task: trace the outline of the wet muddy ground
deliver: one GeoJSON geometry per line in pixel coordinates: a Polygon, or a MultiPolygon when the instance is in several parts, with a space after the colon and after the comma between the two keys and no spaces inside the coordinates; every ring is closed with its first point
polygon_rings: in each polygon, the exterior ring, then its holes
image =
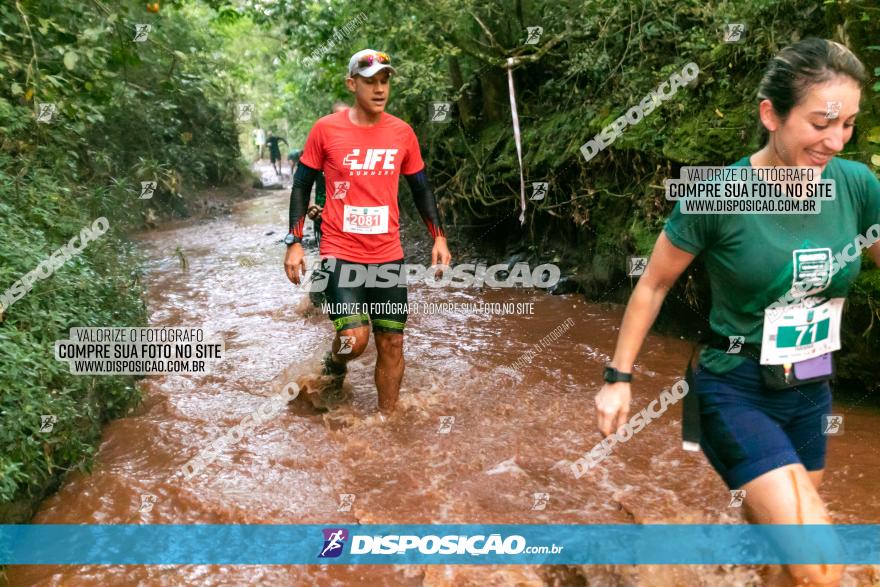
{"type": "MultiPolygon", "coordinates": [[[[179,223],[140,236],[149,260],[147,277],[150,326],[199,326],[225,339],[226,354],[210,374],[151,377],[142,381],[144,402],[132,415],[107,424],[93,473],[70,475],[57,494],[45,500],[33,522],[70,524],[167,523],[278,524],[317,523],[741,523],[740,509],[728,507],[730,495],[701,453],[686,453],[680,449],[680,406],[674,406],[586,476],[575,480],[568,465],[599,442],[592,400],[613,347],[623,307],[586,301],[580,296],[550,296],[538,290],[456,290],[411,286],[409,302],[512,302],[533,305],[533,314],[426,313],[409,316],[405,347],[406,371],[397,412],[385,422],[378,415],[373,380],[374,346],[352,364],[346,384],[351,399],[327,413],[317,413],[298,400],[223,452],[205,471],[186,482],[174,475],[180,466],[264,402],[283,382],[312,374],[333,333],[329,320],[286,280],[282,267],[288,196],[284,190],[234,205],[231,216],[179,223]],[[520,370],[517,379],[494,370],[515,361],[568,319],[572,326],[520,370]],[[182,271],[177,246],[185,253],[189,269],[182,271]]],[[[581,567],[493,566],[186,566],[10,567],[10,585],[232,585],[253,584],[354,585],[760,585],[762,569],[754,567],[588,566],[581,567]]],[[[845,435],[830,439],[829,467],[822,492],[837,523],[877,523],[880,517],[879,409],[853,401],[834,408],[846,416],[845,435]]],[[[692,345],[676,338],[651,335],[638,362],[633,412],[642,408],[678,379],[692,345]]],[[[880,579],[880,567],[849,569],[845,585],[869,584],[880,579]]],[[[424,242],[406,245],[410,261],[430,264],[424,242]]]]}

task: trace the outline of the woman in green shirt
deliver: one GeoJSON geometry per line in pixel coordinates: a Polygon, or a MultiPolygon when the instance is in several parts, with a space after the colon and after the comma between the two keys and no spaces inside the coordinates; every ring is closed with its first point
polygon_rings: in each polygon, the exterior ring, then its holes
{"type": "MultiPolygon", "coordinates": [[[[830,356],[839,345],[839,308],[859,270],[861,251],[866,249],[880,266],[880,187],[876,176],[863,164],[835,158],[851,137],[866,74],[863,65],[844,45],[811,37],[786,48],[772,59],[758,89],[758,110],[765,138],[763,149],[734,163],[732,167],[820,167],[822,180],[834,180],[836,198],[822,201],[820,214],[728,214],[684,213],[680,201],[667,222],[627,306],[613,358],[606,373],[606,383],[596,396],[598,427],[608,437],[628,421],[631,397],[629,378],[636,357],[669,289],[698,254],[703,260],[711,283],[712,303],[709,320],[715,343],[702,352],[690,392],[699,398],[701,446],[709,461],[731,489],[744,489],[748,520],[761,524],[830,524],[830,517],[818,493],[824,469],[826,438],[835,422],[831,417],[830,356]]],[[[787,566],[789,578],[798,584],[837,585],[842,572],[841,565],[800,564],[787,566]]]]}

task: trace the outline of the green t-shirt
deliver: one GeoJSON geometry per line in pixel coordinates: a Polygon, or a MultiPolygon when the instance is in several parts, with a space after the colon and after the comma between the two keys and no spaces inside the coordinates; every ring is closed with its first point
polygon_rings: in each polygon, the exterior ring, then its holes
{"type": "MultiPolygon", "coordinates": [[[[709,276],[712,300],[709,320],[712,331],[723,336],[744,335],[746,343],[762,344],[764,309],[783,297],[794,285],[794,251],[800,249],[831,248],[832,258],[880,221],[880,181],[864,164],[832,157],[820,177],[835,180],[836,200],[821,200],[821,214],[682,214],[678,201],[664,228],[665,234],[676,247],[695,255],[701,254],[709,276]]],[[[859,259],[850,262],[842,261],[841,267],[824,290],[816,292],[820,297],[844,297],[861,269],[859,259]]],[[[708,347],[701,356],[701,363],[711,372],[724,373],[740,365],[744,357],[708,347]]],[[[732,166],[750,166],[749,157],[744,157],[732,166]]],[[[851,245],[846,254],[853,254],[851,245]]]]}

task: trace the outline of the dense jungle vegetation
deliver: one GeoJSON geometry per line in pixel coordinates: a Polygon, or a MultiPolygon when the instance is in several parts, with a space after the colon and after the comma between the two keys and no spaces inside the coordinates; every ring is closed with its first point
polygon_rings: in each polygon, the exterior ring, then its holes
{"type": "MultiPolygon", "coordinates": [[[[311,125],[337,101],[349,99],[342,80],[349,55],[364,46],[389,52],[397,69],[389,111],[414,125],[454,246],[479,239],[500,254],[558,262],[567,271],[569,287],[596,299],[625,300],[627,286],[609,297],[605,292],[625,276],[627,255],[648,254],[672,206],[663,197],[662,183],[684,165],[726,165],[758,148],[755,88],[766,64],[784,45],[810,35],[834,39],[851,46],[873,76],[864,90],[856,134],[843,155],[880,169],[880,8],[875,1],[759,0],[708,3],[694,0],[493,1],[451,0],[358,3],[335,0],[273,0],[140,2],[13,0],[0,4],[0,288],[6,289],[95,219],[106,216],[112,229],[0,315],[0,520],[22,519],[66,470],[87,467],[104,421],[125,414],[138,400],[135,378],[72,376],[53,354],[53,342],[74,326],[138,326],[147,322],[141,282],[141,262],[127,235],[164,217],[191,215],[200,206],[200,190],[210,186],[250,185],[248,164],[254,157],[250,132],[257,126],[275,131],[300,149],[311,125]],[[700,77],[623,134],[610,147],[586,163],[579,147],[689,61],[699,65],[700,77]],[[511,56],[522,137],[525,181],[550,183],[546,199],[529,203],[524,224],[520,225],[519,170],[511,123],[506,62],[511,56]],[[437,100],[453,103],[451,124],[430,122],[429,105],[437,100]],[[745,23],[742,42],[724,43],[725,24],[745,23]],[[40,415],[59,414],[53,435],[40,434],[40,415]],[[154,198],[139,199],[142,180],[158,182],[154,198]],[[253,119],[242,120],[239,104],[254,104],[253,119]],[[542,27],[538,41],[528,44],[528,27],[542,27]],[[47,104],[54,104],[50,121],[40,121],[47,104]],[[147,24],[147,40],[136,39],[147,24]]],[[[880,320],[880,272],[866,259],[847,308],[841,376],[876,387],[880,320]]],[[[707,313],[709,299],[698,267],[669,298],[670,311],[707,313]]]]}

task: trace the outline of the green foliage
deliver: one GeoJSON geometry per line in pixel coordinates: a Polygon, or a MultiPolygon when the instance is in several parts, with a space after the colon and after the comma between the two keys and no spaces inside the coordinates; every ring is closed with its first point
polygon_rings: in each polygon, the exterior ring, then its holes
{"type": "MultiPolygon", "coordinates": [[[[441,208],[449,224],[491,221],[497,233],[531,251],[562,250],[569,244],[590,253],[587,265],[598,280],[616,280],[626,254],[648,253],[670,208],[661,186],[683,164],[724,164],[757,148],[755,88],[768,59],[786,44],[812,34],[845,42],[880,77],[880,18],[872,0],[749,0],[708,4],[697,0],[532,0],[419,0],[361,5],[340,0],[170,0],[154,15],[140,2],[16,0],[0,4],[0,288],[4,289],[98,216],[108,216],[113,230],[10,308],[0,324],[0,403],[4,424],[0,437],[0,501],[41,490],[57,472],[84,465],[103,418],[122,413],[137,397],[131,380],[69,376],[53,358],[50,343],[72,326],[144,323],[136,258],[120,236],[123,229],[140,225],[150,209],[185,215],[192,185],[235,181],[244,169],[238,142],[249,145],[253,127],[269,128],[301,148],[312,125],[337,99],[350,99],[343,80],[349,55],[368,46],[391,53],[397,71],[388,110],[415,126],[441,208]],[[701,75],[587,163],[578,148],[690,60],[699,65],[701,75]],[[512,133],[505,62],[512,57],[523,141],[526,181],[550,181],[548,198],[529,205],[525,229],[518,230],[519,172],[512,133]],[[455,102],[455,123],[434,125],[427,121],[428,103],[439,100],[455,102]],[[722,39],[724,24],[745,22],[746,41],[727,45],[722,39]],[[46,437],[35,431],[41,414],[59,414],[58,432],[46,437]],[[236,121],[238,103],[254,103],[257,118],[250,124],[236,121]],[[138,200],[140,181],[157,179],[159,188],[152,200],[138,200]],[[39,102],[58,106],[51,124],[36,122],[39,102]],[[135,23],[152,25],[147,42],[134,42],[135,23]],[[527,26],[544,27],[538,44],[525,45],[527,26]]],[[[859,277],[848,314],[848,370],[858,374],[880,341],[877,271],[859,277]]],[[[864,92],[859,131],[844,155],[880,167],[880,84],[875,81],[864,92]]]]}
{"type": "MultiPolygon", "coordinates": [[[[66,364],[54,359],[54,340],[65,339],[71,326],[125,326],[145,323],[145,310],[140,294],[139,262],[120,227],[111,223],[111,231],[87,245],[83,253],[67,262],[49,278],[37,280],[31,291],[7,309],[0,324],[0,440],[0,503],[39,492],[60,472],[87,466],[82,457],[91,455],[103,421],[122,414],[138,397],[132,378],[79,376],[68,374],[66,364]],[[41,415],[55,415],[59,419],[51,433],[39,433],[41,415]]],[[[110,216],[116,202],[110,194],[96,190],[76,196],[83,199],[75,203],[60,179],[38,170],[19,177],[0,170],[0,281],[4,289],[33,269],[100,215],[110,216]]],[[[9,157],[1,157],[0,169],[9,169],[9,157]]]]}
{"type": "Polygon", "coordinates": [[[72,376],[54,356],[54,341],[65,337],[72,326],[137,326],[146,324],[138,259],[124,234],[141,225],[148,212],[185,214],[193,185],[234,181],[242,172],[235,107],[245,99],[237,87],[249,65],[226,50],[224,33],[255,26],[245,19],[228,17],[198,3],[180,3],[176,9],[164,3],[160,14],[147,13],[143,1],[54,3],[48,0],[17,0],[0,4],[0,294],[98,217],[106,216],[112,229],[9,307],[0,318],[0,517],[9,511],[10,502],[32,503],[65,471],[87,467],[104,420],[121,415],[139,399],[133,377],[72,376]],[[139,200],[141,180],[158,180],[158,189],[152,199],[139,200]],[[37,122],[40,102],[57,105],[50,123],[37,122]],[[39,433],[41,414],[59,417],[52,433],[39,433]],[[152,25],[146,42],[134,42],[136,22],[152,25]]]}
{"type": "MultiPolygon", "coordinates": [[[[649,252],[671,207],[663,195],[662,184],[682,165],[723,165],[758,149],[756,88],[768,60],[784,46],[810,35],[837,40],[849,45],[876,76],[880,75],[880,11],[871,0],[754,0],[708,3],[697,0],[643,0],[627,3],[616,0],[494,0],[419,0],[371,5],[367,24],[338,44],[321,59],[320,67],[304,67],[300,61],[352,18],[354,7],[340,1],[277,0],[271,6],[252,0],[244,4],[249,15],[290,40],[284,76],[294,80],[275,96],[278,112],[295,119],[296,140],[301,142],[314,120],[328,111],[333,99],[346,95],[342,79],[348,56],[367,46],[389,52],[398,70],[388,110],[415,125],[442,210],[449,223],[496,222],[498,239],[526,248],[556,249],[565,239],[604,257],[590,264],[610,279],[619,279],[626,254],[649,252]],[[700,67],[699,80],[679,91],[588,163],[578,148],[691,60],[700,67]],[[517,58],[514,74],[523,140],[525,181],[550,181],[549,195],[540,203],[530,204],[525,230],[518,230],[519,180],[504,64],[509,57],[517,58]],[[456,120],[453,124],[430,124],[425,120],[429,101],[454,100],[456,120]],[[724,43],[725,23],[745,23],[744,42],[724,43]],[[524,45],[527,26],[543,26],[543,36],[536,45],[524,45]]],[[[880,167],[880,86],[875,79],[864,91],[858,131],[842,156],[880,167]]],[[[853,306],[876,303],[880,292],[869,279],[852,291],[853,306]]],[[[880,328],[867,332],[874,349],[880,342],[880,328]]],[[[867,322],[851,322],[846,327],[862,334],[867,322]]]]}

